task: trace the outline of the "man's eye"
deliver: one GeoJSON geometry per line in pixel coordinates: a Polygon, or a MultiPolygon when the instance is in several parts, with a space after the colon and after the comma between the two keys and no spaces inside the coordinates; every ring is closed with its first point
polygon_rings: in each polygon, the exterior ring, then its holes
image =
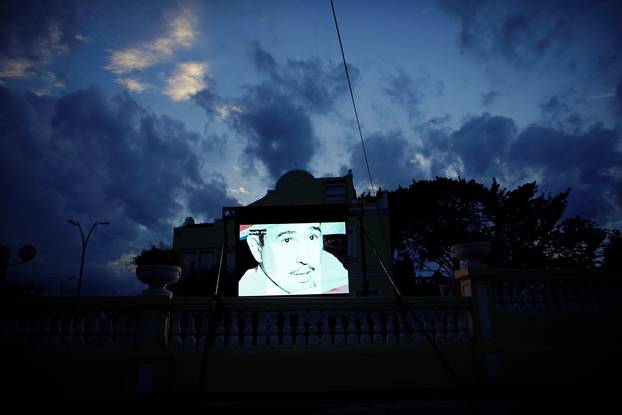
{"type": "Polygon", "coordinates": [[[287,243],[288,243],[293,239],[291,238],[284,238],[282,241],[282,242],[287,243]]]}
{"type": "Polygon", "coordinates": [[[310,235],[309,238],[310,240],[314,240],[318,238],[317,235],[310,235]]]}

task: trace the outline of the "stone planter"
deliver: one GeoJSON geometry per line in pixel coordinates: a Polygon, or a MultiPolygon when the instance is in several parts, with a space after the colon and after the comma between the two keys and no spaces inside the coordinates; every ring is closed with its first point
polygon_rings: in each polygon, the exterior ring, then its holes
{"type": "Polygon", "coordinates": [[[490,253],[491,247],[489,242],[478,241],[476,242],[470,242],[458,244],[451,247],[451,251],[453,256],[460,261],[462,267],[485,267],[482,261],[486,259],[490,253]]]}
{"type": "Polygon", "coordinates": [[[172,296],[172,292],[165,287],[178,281],[181,275],[181,267],[177,266],[163,265],[141,265],[136,268],[136,274],[139,280],[145,284],[149,285],[149,289],[143,291],[143,295],[155,295],[172,296]]]}

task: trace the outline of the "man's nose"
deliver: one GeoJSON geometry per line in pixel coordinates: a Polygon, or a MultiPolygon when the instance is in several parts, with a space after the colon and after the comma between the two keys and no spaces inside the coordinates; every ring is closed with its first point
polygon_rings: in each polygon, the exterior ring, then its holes
{"type": "Polygon", "coordinates": [[[310,247],[306,246],[306,244],[301,244],[297,247],[296,256],[296,261],[299,263],[307,265],[309,261],[308,262],[308,258],[310,247]]]}

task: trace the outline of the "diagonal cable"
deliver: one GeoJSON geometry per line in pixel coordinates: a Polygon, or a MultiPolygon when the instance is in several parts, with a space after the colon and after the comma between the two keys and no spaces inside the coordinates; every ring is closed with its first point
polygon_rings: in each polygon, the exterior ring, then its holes
{"type": "Polygon", "coordinates": [[[343,47],[338,24],[334,7],[333,0],[329,0],[331,1],[331,6],[335,24],[338,38],[343,61],[345,72],[353,106],[357,125],[367,170],[368,172],[371,188],[373,193],[375,193],[375,187],[373,181],[370,167],[365,146],[357,110],[354,97],[350,78],[343,47]]]}

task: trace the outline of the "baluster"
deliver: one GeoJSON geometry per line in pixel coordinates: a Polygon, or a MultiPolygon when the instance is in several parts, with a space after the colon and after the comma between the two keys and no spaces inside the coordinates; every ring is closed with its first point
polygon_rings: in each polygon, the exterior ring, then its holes
{"type": "Polygon", "coordinates": [[[452,309],[450,310],[446,310],[446,337],[445,339],[446,343],[456,343],[456,339],[457,337],[455,320],[458,312],[452,309]]]}
{"type": "Polygon", "coordinates": [[[225,343],[225,318],[224,313],[219,313],[218,317],[218,321],[216,323],[215,330],[214,347],[224,347],[225,343]]]}
{"type": "Polygon", "coordinates": [[[447,310],[437,310],[433,312],[434,333],[435,332],[434,338],[437,343],[441,344],[446,343],[447,337],[446,323],[447,321],[447,310]]]}
{"type": "Polygon", "coordinates": [[[357,335],[356,318],[355,313],[347,313],[348,322],[347,327],[347,333],[346,344],[359,344],[359,336],[357,335]]]}
{"type": "Polygon", "coordinates": [[[332,344],[333,340],[330,332],[329,319],[327,315],[328,314],[323,314],[322,317],[321,339],[321,343],[325,345],[332,344]]]}
{"type": "Polygon", "coordinates": [[[334,312],[335,318],[335,345],[345,345],[346,341],[344,333],[343,319],[344,317],[343,313],[341,311],[337,312],[334,312]]]}
{"type": "Polygon", "coordinates": [[[291,323],[291,312],[287,311],[283,312],[282,343],[284,345],[289,346],[293,344],[292,330],[291,323]]]}
{"type": "Polygon", "coordinates": [[[238,312],[232,311],[230,314],[230,321],[228,337],[227,346],[232,347],[236,347],[240,345],[239,333],[238,320],[238,312]]]}
{"type": "Polygon", "coordinates": [[[411,339],[411,337],[406,326],[405,318],[404,314],[399,313],[397,314],[398,322],[398,326],[399,342],[402,343],[410,343],[411,339]]]}
{"type": "Polygon", "coordinates": [[[101,314],[103,330],[103,336],[101,344],[105,345],[109,345],[113,343],[113,312],[103,312],[102,310],[101,314]]]}
{"type": "Polygon", "coordinates": [[[318,325],[319,321],[318,313],[314,311],[310,315],[308,333],[308,345],[317,345],[320,343],[320,339],[318,335],[319,329],[318,325]]]}
{"type": "Polygon", "coordinates": [[[458,343],[462,343],[466,342],[468,337],[467,332],[465,312],[464,310],[457,310],[457,333],[456,340],[458,343]]]}
{"type": "Polygon", "coordinates": [[[277,346],[280,344],[279,337],[278,312],[270,311],[268,315],[268,319],[269,331],[270,335],[268,341],[269,345],[277,346]]]}
{"type": "Polygon", "coordinates": [[[187,350],[195,350],[197,342],[196,338],[196,334],[195,323],[196,322],[195,313],[187,312],[186,315],[186,322],[185,326],[183,330],[183,348],[187,350]]]}
{"type": "Polygon", "coordinates": [[[182,346],[182,340],[181,335],[182,331],[181,326],[182,311],[175,311],[172,315],[170,346],[170,348],[175,349],[180,349],[182,346]]]}
{"type": "Polygon", "coordinates": [[[361,332],[360,339],[360,344],[371,344],[372,342],[370,322],[369,312],[361,311],[363,312],[359,312],[360,332],[361,332]]]}
{"type": "Polygon", "coordinates": [[[268,327],[269,321],[269,314],[263,311],[258,314],[258,321],[256,343],[257,346],[264,346],[268,343],[269,325],[268,327]]]}
{"type": "MultiPolygon", "coordinates": [[[[413,313],[406,313],[406,320],[408,324],[412,331],[411,340],[415,345],[422,345],[424,341],[424,337],[422,334],[421,328],[414,316],[413,313]]],[[[422,312],[414,311],[414,313],[418,313],[417,317],[419,321],[422,325],[422,312]]]]}
{"type": "Polygon", "coordinates": [[[253,335],[253,316],[251,311],[247,311],[243,313],[242,321],[244,325],[243,334],[243,346],[253,346],[254,342],[253,335]]]}
{"type": "Polygon", "coordinates": [[[395,313],[387,310],[386,315],[386,343],[389,344],[397,344],[397,338],[395,332],[395,313]]]}
{"type": "Polygon", "coordinates": [[[372,339],[373,343],[378,344],[384,343],[384,339],[383,332],[381,325],[380,313],[376,311],[371,312],[373,325],[372,330],[373,335],[372,339]]]}
{"type": "Polygon", "coordinates": [[[297,315],[297,322],[295,332],[296,333],[295,340],[295,344],[298,346],[302,346],[306,344],[306,331],[305,327],[306,311],[299,311],[297,315]]]}
{"type": "Polygon", "coordinates": [[[204,351],[205,347],[209,330],[209,317],[210,319],[209,313],[204,312],[197,314],[197,318],[198,336],[199,337],[198,344],[199,350],[204,351]]]}

